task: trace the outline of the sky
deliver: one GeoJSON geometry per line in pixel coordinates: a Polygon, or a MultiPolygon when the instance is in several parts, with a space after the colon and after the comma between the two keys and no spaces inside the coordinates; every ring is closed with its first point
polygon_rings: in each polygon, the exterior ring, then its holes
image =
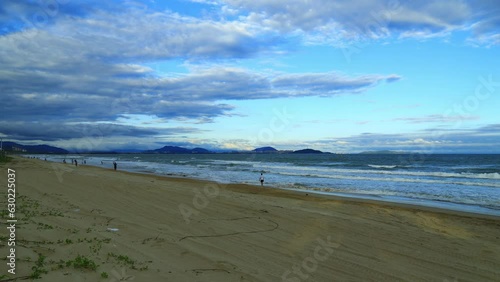
{"type": "Polygon", "coordinates": [[[24,144],[47,144],[79,152],[107,150],[154,149],[169,145],[230,150],[246,150],[264,146],[285,150],[309,148],[337,153],[352,153],[374,150],[389,150],[432,153],[500,153],[500,2],[485,0],[408,1],[404,0],[239,0],[99,1],[57,0],[35,1],[3,0],[0,6],[0,138],[24,144]]]}

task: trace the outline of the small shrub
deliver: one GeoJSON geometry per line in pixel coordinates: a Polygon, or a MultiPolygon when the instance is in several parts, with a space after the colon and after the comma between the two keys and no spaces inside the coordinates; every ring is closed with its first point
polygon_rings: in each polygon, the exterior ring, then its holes
{"type": "Polygon", "coordinates": [[[80,255],[78,255],[75,259],[67,262],[66,263],[67,266],[71,266],[71,264],[74,268],[79,269],[96,270],[97,268],[97,264],[93,261],[90,259],[80,255]]]}

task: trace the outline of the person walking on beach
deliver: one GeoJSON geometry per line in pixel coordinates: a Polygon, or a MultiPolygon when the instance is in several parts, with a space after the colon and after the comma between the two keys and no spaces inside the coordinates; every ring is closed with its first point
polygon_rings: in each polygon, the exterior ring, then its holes
{"type": "Polygon", "coordinates": [[[117,165],[116,161],[113,161],[113,164],[114,170],[117,170],[117,165]]]}
{"type": "Polygon", "coordinates": [[[264,183],[264,177],[262,172],[259,179],[259,180],[261,184],[262,187],[264,183]]]}
{"type": "Polygon", "coordinates": [[[77,167],[78,165],[76,158],[74,161],[75,166],[77,167]]]}

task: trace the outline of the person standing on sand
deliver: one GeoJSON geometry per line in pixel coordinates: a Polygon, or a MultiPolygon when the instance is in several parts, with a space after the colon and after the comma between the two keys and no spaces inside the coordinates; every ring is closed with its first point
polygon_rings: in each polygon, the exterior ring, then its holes
{"type": "Polygon", "coordinates": [[[117,165],[116,161],[113,161],[114,170],[117,170],[117,165]]]}
{"type": "Polygon", "coordinates": [[[261,184],[262,187],[264,183],[264,177],[262,172],[259,179],[259,180],[261,184]]]}
{"type": "Polygon", "coordinates": [[[77,160],[75,158],[74,162],[75,166],[78,166],[77,160]]]}

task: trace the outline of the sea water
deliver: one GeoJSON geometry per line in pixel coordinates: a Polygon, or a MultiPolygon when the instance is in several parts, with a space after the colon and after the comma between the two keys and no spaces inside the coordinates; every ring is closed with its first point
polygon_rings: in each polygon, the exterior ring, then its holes
{"type": "Polygon", "coordinates": [[[212,180],[221,183],[242,183],[259,185],[260,172],[264,174],[266,187],[308,191],[312,193],[331,194],[391,201],[489,214],[500,215],[500,155],[438,154],[296,154],[289,153],[277,154],[246,154],[132,154],[94,155],[47,155],[47,160],[59,162],[64,158],[70,163],[70,158],[78,159],[80,165],[84,160],[90,165],[112,168],[112,162],[117,161],[119,170],[123,170],[169,176],[176,176],[212,180]]]}

